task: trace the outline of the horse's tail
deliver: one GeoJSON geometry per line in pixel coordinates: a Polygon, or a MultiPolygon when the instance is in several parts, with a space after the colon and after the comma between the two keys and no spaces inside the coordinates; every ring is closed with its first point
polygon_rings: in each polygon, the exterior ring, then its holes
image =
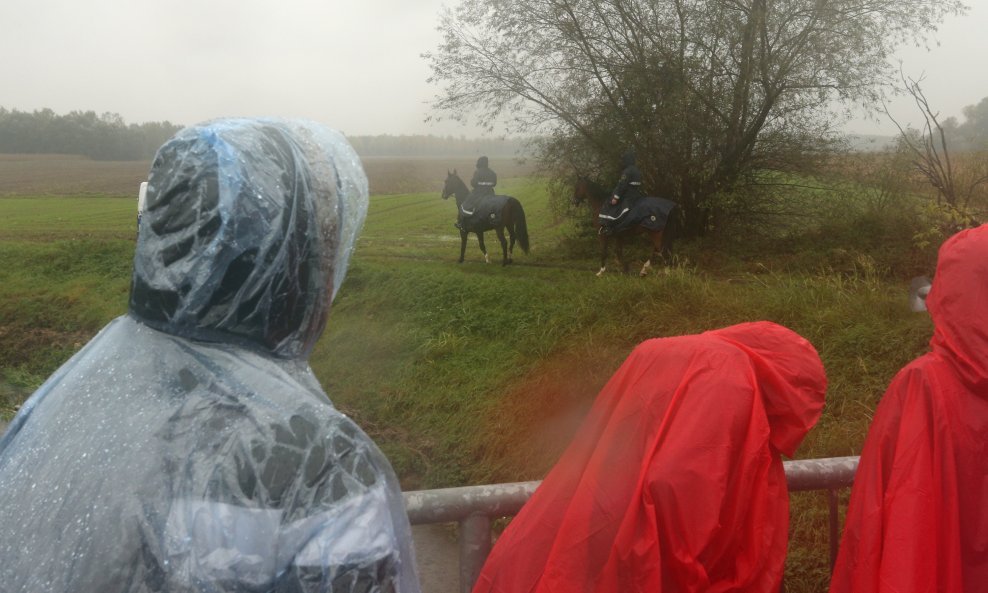
{"type": "Polygon", "coordinates": [[[515,224],[515,231],[518,243],[527,255],[529,252],[529,238],[525,213],[520,201],[511,196],[510,201],[513,219],[515,224]]]}

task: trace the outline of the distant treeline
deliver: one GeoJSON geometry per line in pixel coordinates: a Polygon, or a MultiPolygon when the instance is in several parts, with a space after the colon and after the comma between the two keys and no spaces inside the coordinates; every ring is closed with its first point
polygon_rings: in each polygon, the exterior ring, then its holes
{"type": "Polygon", "coordinates": [[[119,114],[105,113],[99,115],[93,111],[73,111],[66,115],[57,115],[50,109],[37,110],[29,113],[0,107],[0,153],[77,154],[100,160],[150,160],[158,147],[182,127],[166,121],[127,125],[119,114]]]}
{"type": "Polygon", "coordinates": [[[378,135],[374,136],[348,136],[347,138],[359,155],[363,157],[409,157],[413,156],[432,157],[444,157],[487,156],[493,158],[510,158],[527,156],[529,148],[527,139],[470,139],[463,137],[424,135],[378,135]]]}
{"type": "MultiPolygon", "coordinates": [[[[76,154],[99,160],[150,160],[161,145],[183,126],[166,121],[137,124],[127,124],[119,114],[74,111],[66,115],[59,115],[48,108],[29,112],[0,108],[0,153],[29,154],[76,154]]],[[[436,157],[484,155],[494,158],[507,158],[523,156],[526,148],[526,139],[470,139],[463,137],[423,135],[376,135],[372,136],[347,136],[360,156],[404,157],[415,156],[436,157]]]]}
{"type": "Polygon", "coordinates": [[[950,148],[965,151],[988,151],[988,97],[984,97],[977,104],[965,106],[962,110],[963,122],[954,117],[950,117],[945,120],[942,127],[943,131],[950,143],[950,148]]]}
{"type": "MultiPolygon", "coordinates": [[[[76,154],[99,160],[150,160],[161,145],[184,126],[167,121],[127,124],[119,114],[75,111],[60,116],[47,108],[30,112],[10,110],[0,106],[0,153],[15,154],[76,154]]],[[[482,139],[450,136],[420,135],[348,135],[348,139],[361,157],[449,157],[486,156],[493,158],[511,158],[531,156],[531,138],[482,139]]],[[[988,150],[988,97],[977,104],[965,107],[962,122],[952,116],[941,125],[952,150],[988,150]]],[[[873,136],[851,135],[849,139],[854,150],[869,151],[890,149],[896,145],[897,136],[873,136]]]]}

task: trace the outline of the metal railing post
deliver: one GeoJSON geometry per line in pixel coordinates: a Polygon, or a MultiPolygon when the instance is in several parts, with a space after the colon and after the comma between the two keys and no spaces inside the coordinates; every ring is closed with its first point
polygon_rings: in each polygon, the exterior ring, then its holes
{"type": "Polygon", "coordinates": [[[828,497],[829,517],[830,547],[830,569],[832,573],[836,563],[837,559],[840,536],[839,528],[838,503],[838,492],[835,488],[827,491],[828,497]]]}
{"type": "Polygon", "coordinates": [[[476,513],[459,522],[460,533],[459,537],[460,555],[460,593],[470,593],[491,550],[491,518],[481,513],[476,513]]]}

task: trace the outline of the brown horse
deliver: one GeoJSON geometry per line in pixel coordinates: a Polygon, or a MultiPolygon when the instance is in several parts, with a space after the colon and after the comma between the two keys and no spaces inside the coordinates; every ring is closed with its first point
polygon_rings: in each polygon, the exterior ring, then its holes
{"type": "MultiPolygon", "coordinates": [[[[626,275],[629,271],[629,262],[625,260],[623,251],[626,243],[638,235],[645,234],[651,243],[652,251],[639,273],[642,277],[646,276],[654,261],[666,263],[670,255],[675,232],[678,209],[672,202],[663,198],[648,197],[639,199],[642,201],[651,200],[655,203],[640,204],[644,206],[654,206],[659,210],[668,210],[667,223],[661,229],[657,230],[645,226],[646,219],[613,235],[600,234],[601,223],[599,213],[606,200],[610,198],[610,193],[587,178],[581,177],[576,182],[573,198],[573,204],[587,203],[591,207],[593,227],[597,231],[601,247],[601,259],[600,268],[596,275],[601,277],[606,270],[606,263],[609,244],[614,239],[617,259],[626,275]]],[[[633,215],[630,211],[627,215],[633,215]]]]}
{"type": "MultiPolygon", "coordinates": [[[[512,263],[512,254],[516,240],[526,254],[529,252],[529,239],[525,214],[521,204],[515,197],[505,196],[506,200],[498,218],[495,216],[493,221],[485,220],[479,225],[465,230],[460,228],[461,248],[458,262],[463,264],[468,233],[473,231],[477,236],[479,246],[484,255],[486,262],[490,261],[484,241],[483,233],[488,230],[494,230],[502,247],[502,266],[512,263]],[[510,242],[505,238],[505,230],[507,230],[510,242]]],[[[447,173],[442,194],[442,199],[448,199],[452,194],[455,198],[458,214],[462,205],[469,195],[470,190],[455,171],[447,173]]]]}

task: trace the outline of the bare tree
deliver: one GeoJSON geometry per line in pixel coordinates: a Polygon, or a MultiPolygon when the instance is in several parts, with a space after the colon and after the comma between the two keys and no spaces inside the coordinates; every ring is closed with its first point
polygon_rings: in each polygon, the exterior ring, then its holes
{"type": "Polygon", "coordinates": [[[959,174],[952,161],[948,144],[948,136],[937,112],[931,107],[920,84],[925,78],[913,79],[900,72],[903,90],[912,97],[923,119],[922,130],[907,130],[891,115],[885,105],[885,113],[898,129],[900,133],[900,145],[905,147],[914,157],[913,164],[937,192],[937,199],[954,208],[966,206],[971,196],[977,187],[988,180],[988,176],[982,175],[970,176],[965,180],[963,175],[959,174]]]}
{"type": "Polygon", "coordinates": [[[687,229],[698,235],[710,227],[726,195],[756,182],[763,170],[805,170],[838,135],[833,100],[878,104],[883,84],[892,80],[886,58],[900,41],[920,37],[949,14],[965,10],[959,0],[461,0],[455,8],[445,10],[438,28],[444,37],[436,51],[426,54],[433,72],[429,80],[443,87],[434,104],[436,116],[463,119],[474,116],[488,126],[504,124],[508,130],[545,138],[539,149],[546,165],[559,170],[570,166],[603,179],[613,174],[619,155],[628,148],[636,149],[649,191],[678,200],[686,215],[687,229]]]}

